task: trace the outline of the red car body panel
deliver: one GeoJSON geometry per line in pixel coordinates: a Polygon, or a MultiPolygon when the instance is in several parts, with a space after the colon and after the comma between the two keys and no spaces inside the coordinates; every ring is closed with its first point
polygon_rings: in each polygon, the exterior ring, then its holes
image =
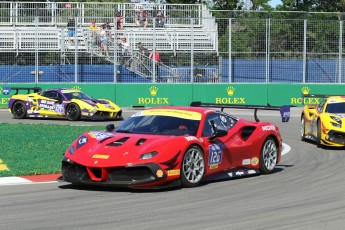
{"type": "MultiPolygon", "coordinates": [[[[219,137],[212,141],[210,141],[208,136],[202,136],[205,120],[208,115],[212,114],[228,116],[228,114],[212,109],[193,107],[182,107],[169,106],[149,109],[146,110],[155,110],[159,109],[172,110],[181,113],[185,111],[195,112],[200,114],[200,123],[195,136],[187,135],[178,136],[172,135],[159,135],[113,132],[101,131],[93,131],[83,134],[75,140],[66,152],[64,156],[62,171],[65,180],[74,183],[78,183],[133,187],[134,188],[162,187],[180,179],[182,163],[185,152],[192,146],[197,146],[202,149],[205,165],[205,171],[204,178],[227,172],[234,169],[241,168],[254,169],[259,170],[260,166],[259,162],[261,149],[267,137],[272,137],[276,142],[278,151],[277,164],[280,162],[282,147],[282,139],[277,126],[268,122],[253,122],[235,118],[236,122],[234,126],[229,129],[226,136],[219,137]],[[135,179],[131,181],[121,182],[112,184],[110,177],[117,177],[113,171],[115,169],[122,170],[138,169],[142,166],[144,169],[148,165],[155,178],[150,181],[144,181],[136,183],[135,179]],[[211,160],[212,149],[221,149],[221,155],[217,155],[222,159],[211,160]],[[141,159],[142,155],[152,151],[157,152],[157,155],[149,159],[141,159]],[[76,179],[75,172],[71,169],[72,165],[76,165],[77,169],[82,168],[77,174],[81,177],[89,179],[76,179]],[[243,130],[249,130],[250,136],[246,135],[247,131],[243,130]]],[[[137,170],[132,176],[136,178],[137,170]]]]}

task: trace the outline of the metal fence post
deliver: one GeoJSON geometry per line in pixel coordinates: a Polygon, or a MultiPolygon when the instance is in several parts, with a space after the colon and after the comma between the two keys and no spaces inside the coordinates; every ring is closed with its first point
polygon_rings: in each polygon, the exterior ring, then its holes
{"type": "Polygon", "coordinates": [[[341,83],[342,81],[342,77],[341,79],[342,73],[342,53],[343,49],[342,45],[343,41],[343,19],[342,17],[339,21],[339,52],[338,69],[338,79],[339,77],[338,82],[341,83]]]}
{"type": "Polygon", "coordinates": [[[232,82],[232,19],[230,16],[229,23],[229,45],[228,43],[229,48],[228,55],[228,66],[229,76],[229,80],[228,78],[229,83],[232,82]]]}
{"type": "Polygon", "coordinates": [[[304,28],[303,39],[304,39],[303,44],[303,79],[302,83],[306,83],[306,79],[307,63],[307,21],[308,13],[305,14],[304,24],[304,28]]]}
{"type": "Polygon", "coordinates": [[[38,34],[38,23],[39,19],[37,15],[36,15],[34,20],[35,24],[35,81],[36,87],[38,82],[39,71],[38,64],[39,66],[38,53],[38,41],[39,37],[38,34]]]}
{"type": "Polygon", "coordinates": [[[192,17],[190,18],[191,26],[191,61],[190,59],[191,63],[191,67],[190,70],[191,68],[190,75],[190,82],[193,83],[193,79],[194,65],[194,51],[193,53],[194,47],[194,26],[193,28],[194,18],[192,17]]]}
{"type": "Polygon", "coordinates": [[[269,83],[270,81],[270,49],[270,16],[268,12],[268,18],[266,20],[266,83],[269,83]]]}
{"type": "Polygon", "coordinates": [[[117,83],[118,68],[117,59],[117,23],[116,25],[117,21],[117,18],[115,18],[114,23],[114,41],[113,43],[114,57],[113,61],[114,65],[114,83],[117,83]]]}
{"type": "Polygon", "coordinates": [[[156,62],[155,58],[156,54],[156,29],[155,20],[153,20],[153,44],[151,60],[152,61],[153,81],[155,83],[157,83],[158,77],[157,79],[156,71],[157,73],[156,68],[158,68],[158,66],[156,66],[156,62]]]}
{"type": "Polygon", "coordinates": [[[75,19],[75,29],[74,46],[75,44],[74,54],[75,64],[74,62],[75,71],[74,76],[75,74],[74,79],[75,77],[74,82],[77,83],[78,81],[78,18],[80,17],[76,16],[75,19]]]}

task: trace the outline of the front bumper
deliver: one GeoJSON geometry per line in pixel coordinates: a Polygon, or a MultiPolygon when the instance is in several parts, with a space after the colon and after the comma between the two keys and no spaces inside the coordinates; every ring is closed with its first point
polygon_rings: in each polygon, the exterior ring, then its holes
{"type": "Polygon", "coordinates": [[[98,111],[94,114],[90,114],[90,113],[86,111],[87,112],[82,112],[82,116],[84,119],[97,120],[123,120],[122,114],[122,110],[121,110],[116,113],[116,112],[98,111]]]}
{"type": "Polygon", "coordinates": [[[345,146],[345,132],[336,131],[334,130],[330,130],[327,134],[324,139],[324,143],[327,145],[332,146],[345,146]]]}
{"type": "Polygon", "coordinates": [[[158,164],[152,163],[149,164],[117,167],[104,168],[100,167],[86,167],[64,158],[62,162],[62,176],[64,181],[70,182],[76,184],[81,184],[98,185],[120,187],[139,187],[160,182],[164,182],[167,178],[166,173],[162,170],[158,164]]]}

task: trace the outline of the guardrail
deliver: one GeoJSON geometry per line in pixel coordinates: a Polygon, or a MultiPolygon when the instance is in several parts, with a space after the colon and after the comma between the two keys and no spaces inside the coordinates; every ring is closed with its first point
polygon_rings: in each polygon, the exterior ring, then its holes
{"type": "MultiPolygon", "coordinates": [[[[140,41],[147,49],[153,49],[154,45],[156,50],[167,51],[173,51],[173,52],[189,50],[198,50],[203,51],[207,50],[211,51],[215,51],[217,46],[217,30],[203,31],[199,29],[194,31],[192,36],[190,31],[186,30],[177,30],[173,29],[155,30],[151,29],[141,30],[133,30],[118,31],[112,30],[112,38],[116,38],[127,37],[133,50],[137,49],[136,44],[140,41]]],[[[75,47],[67,47],[67,28],[43,27],[3,27],[0,31],[0,48],[2,51],[9,50],[27,51],[38,50],[58,50],[75,49],[75,47]]],[[[91,33],[89,28],[83,28],[77,27],[78,45],[79,43],[78,49],[88,50],[87,40],[91,41],[91,33]]]]}
{"type": "Polygon", "coordinates": [[[81,17],[81,26],[90,25],[92,19],[104,19],[114,18],[116,11],[120,11],[124,19],[124,26],[129,25],[134,23],[134,19],[139,8],[146,10],[148,14],[148,18],[153,18],[159,10],[162,11],[166,18],[166,25],[184,25],[188,26],[190,23],[190,18],[194,18],[195,26],[202,26],[203,21],[201,19],[210,14],[209,13],[206,7],[201,4],[145,4],[97,2],[19,2],[0,2],[1,9],[0,12],[0,25],[23,26],[35,25],[34,20],[37,15],[39,18],[39,25],[51,25],[58,26],[65,25],[69,16],[81,17]]]}

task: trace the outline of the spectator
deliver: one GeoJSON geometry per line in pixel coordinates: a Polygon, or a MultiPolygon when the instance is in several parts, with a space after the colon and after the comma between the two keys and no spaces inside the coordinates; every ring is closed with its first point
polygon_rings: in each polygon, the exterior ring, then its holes
{"type": "Polygon", "coordinates": [[[92,21],[89,30],[90,28],[90,35],[91,41],[95,44],[97,44],[98,36],[97,32],[99,29],[97,25],[96,26],[96,21],[93,19],[92,21]]]}
{"type": "Polygon", "coordinates": [[[116,26],[117,30],[123,30],[123,18],[120,11],[117,11],[115,15],[114,22],[114,26],[116,26]]]}
{"type": "Polygon", "coordinates": [[[121,64],[123,65],[128,64],[129,66],[129,63],[125,63],[129,60],[130,56],[130,44],[125,37],[123,37],[118,45],[119,45],[120,50],[121,64]]]}
{"type": "Polygon", "coordinates": [[[107,34],[105,30],[105,27],[107,27],[103,24],[100,29],[100,33],[99,35],[101,43],[100,50],[100,56],[102,56],[102,51],[103,49],[106,53],[106,56],[109,57],[107,45],[108,41],[107,34]]]}
{"type": "Polygon", "coordinates": [[[147,48],[146,49],[140,41],[138,44],[137,42],[137,47],[139,50],[140,55],[141,59],[145,59],[149,56],[149,52],[147,48]]]}
{"type": "Polygon", "coordinates": [[[105,29],[106,31],[110,31],[111,30],[111,26],[109,21],[107,20],[105,23],[105,29]]]}
{"type": "Polygon", "coordinates": [[[137,13],[135,21],[138,26],[144,26],[144,28],[147,28],[148,23],[147,16],[147,12],[141,8],[140,9],[137,13]]]}
{"type": "Polygon", "coordinates": [[[69,17],[68,20],[67,26],[68,32],[68,45],[71,45],[71,38],[74,38],[75,41],[76,37],[76,25],[75,20],[73,16],[69,17]]]}
{"type": "Polygon", "coordinates": [[[160,59],[160,55],[158,51],[153,52],[153,50],[152,50],[149,55],[149,59],[152,60],[152,70],[153,72],[153,67],[155,68],[155,72],[156,74],[155,75],[157,80],[155,81],[160,82],[161,82],[161,79],[159,75],[159,64],[162,64],[160,59]]]}
{"type": "Polygon", "coordinates": [[[107,35],[108,43],[112,38],[111,27],[110,22],[108,19],[105,23],[105,30],[107,35]]]}
{"type": "Polygon", "coordinates": [[[150,52],[149,57],[151,59],[157,63],[161,63],[160,56],[159,52],[156,50],[154,54],[153,51],[150,52]]]}
{"type": "Polygon", "coordinates": [[[160,11],[158,11],[157,16],[156,14],[155,21],[156,25],[155,26],[159,28],[163,28],[165,24],[165,18],[162,12],[160,11]]]}

